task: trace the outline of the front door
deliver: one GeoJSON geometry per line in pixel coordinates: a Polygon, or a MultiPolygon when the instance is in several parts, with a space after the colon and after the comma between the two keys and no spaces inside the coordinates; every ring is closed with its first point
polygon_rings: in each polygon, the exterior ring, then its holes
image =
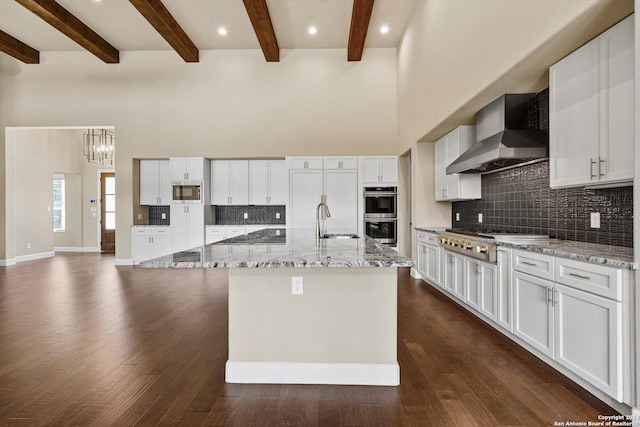
{"type": "Polygon", "coordinates": [[[101,173],[101,250],[107,252],[115,252],[115,173],[101,173]]]}

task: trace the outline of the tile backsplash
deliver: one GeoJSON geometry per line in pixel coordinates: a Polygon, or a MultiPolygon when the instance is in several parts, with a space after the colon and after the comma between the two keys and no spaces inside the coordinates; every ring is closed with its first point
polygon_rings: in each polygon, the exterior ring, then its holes
{"type": "Polygon", "coordinates": [[[251,205],[249,206],[215,206],[215,224],[224,225],[261,224],[286,225],[286,211],[284,205],[273,205],[265,206],[251,205]],[[248,218],[244,220],[244,213],[247,213],[248,218]],[[276,218],[276,213],[279,213],[280,219],[276,218]]]}
{"type": "Polygon", "coordinates": [[[171,212],[170,206],[148,206],[148,225],[170,225],[170,210],[171,212]],[[163,213],[165,214],[165,219],[161,218],[163,213]]]}
{"type": "Polygon", "coordinates": [[[482,176],[482,200],[456,202],[452,203],[452,223],[454,228],[481,229],[489,229],[536,234],[547,234],[551,237],[568,240],[628,247],[633,247],[633,186],[605,189],[586,189],[582,188],[554,189],[549,188],[549,165],[547,161],[537,163],[482,176]],[[600,212],[601,228],[590,228],[590,212],[600,212]],[[483,214],[483,223],[478,222],[478,213],[483,214]],[[456,221],[456,213],[460,213],[460,221],[456,221]]]}

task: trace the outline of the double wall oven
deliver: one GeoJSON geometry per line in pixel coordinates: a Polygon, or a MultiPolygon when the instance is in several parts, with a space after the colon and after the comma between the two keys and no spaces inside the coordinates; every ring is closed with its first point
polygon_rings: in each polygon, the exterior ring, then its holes
{"type": "Polygon", "coordinates": [[[381,243],[391,246],[397,246],[397,187],[364,187],[363,195],[364,215],[364,234],[375,239],[381,243]]]}

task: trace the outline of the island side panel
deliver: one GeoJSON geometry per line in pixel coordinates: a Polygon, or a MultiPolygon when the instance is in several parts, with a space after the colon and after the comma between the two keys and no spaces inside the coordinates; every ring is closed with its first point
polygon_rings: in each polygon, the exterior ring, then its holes
{"type": "Polygon", "coordinates": [[[366,384],[399,385],[399,368],[397,362],[397,267],[385,268],[303,268],[233,269],[229,270],[229,360],[227,364],[227,382],[262,383],[366,384]],[[292,280],[294,276],[303,277],[303,295],[292,295],[292,280]]]}

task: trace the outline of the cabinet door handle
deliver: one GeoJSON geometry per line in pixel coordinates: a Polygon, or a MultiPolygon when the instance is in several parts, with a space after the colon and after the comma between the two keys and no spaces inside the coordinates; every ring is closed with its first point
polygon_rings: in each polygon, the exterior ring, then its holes
{"type": "Polygon", "coordinates": [[[524,261],[520,262],[525,265],[532,266],[537,266],[537,264],[535,263],[524,261]]]}
{"type": "Polygon", "coordinates": [[[569,273],[569,275],[575,277],[586,280],[591,280],[591,277],[583,275],[582,275],[575,273],[569,273]]]}
{"type": "Polygon", "coordinates": [[[599,157],[598,158],[598,171],[599,177],[603,177],[604,175],[604,173],[602,173],[602,167],[605,160],[604,160],[599,157]]]}
{"type": "Polygon", "coordinates": [[[546,293],[547,301],[547,305],[551,304],[552,306],[553,304],[553,289],[546,287],[546,293]]]}
{"type": "Polygon", "coordinates": [[[559,294],[557,290],[552,292],[554,296],[553,299],[553,307],[554,305],[555,307],[559,300],[559,294]]]}
{"type": "Polygon", "coordinates": [[[596,176],[593,171],[593,168],[596,163],[597,163],[592,157],[590,160],[590,180],[592,180],[597,177],[596,176]]]}

